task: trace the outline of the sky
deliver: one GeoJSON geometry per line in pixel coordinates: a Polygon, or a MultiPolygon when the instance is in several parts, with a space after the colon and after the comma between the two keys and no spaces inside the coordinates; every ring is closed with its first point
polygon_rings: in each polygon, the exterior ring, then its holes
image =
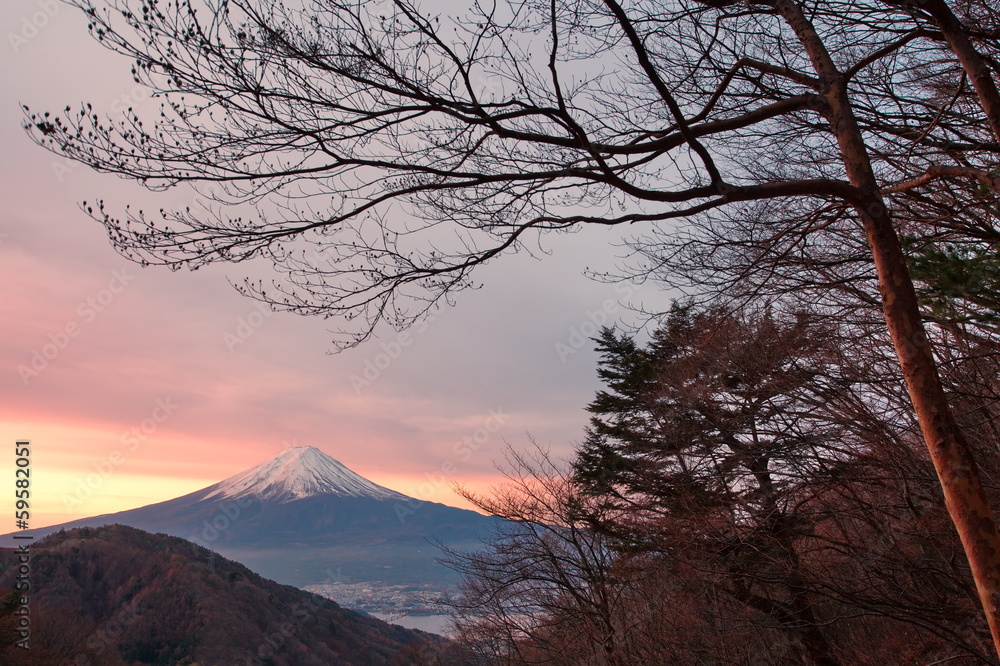
{"type": "Polygon", "coordinates": [[[451,488],[456,482],[484,493],[499,480],[495,467],[506,444],[525,449],[532,438],[565,459],[581,439],[588,418],[584,408],[599,387],[595,355],[586,339],[597,321],[633,320],[621,302],[661,308],[667,296],[650,286],[604,285],[582,275],[586,267],[609,271],[622,261],[617,229],[598,229],[550,238],[541,260],[523,254],[501,257],[476,274],[483,288],[459,294],[456,307],[443,309],[404,339],[391,330],[355,349],[331,355],[332,322],[271,311],[239,295],[228,283],[243,278],[245,267],[223,264],[192,272],[140,267],[115,254],[102,227],[80,212],[80,201],[103,198],[119,211],[126,204],[163,207],[188,205],[197,193],[180,189],[157,195],[112,176],[97,174],[36,147],[22,130],[20,104],[52,112],[88,100],[101,114],[131,106],[155,110],[145,90],[130,81],[130,62],[107,52],[89,38],[82,14],[54,0],[5,0],[2,5],[0,152],[0,278],[7,289],[0,303],[4,327],[0,356],[0,488],[10,487],[10,525],[0,518],[0,533],[14,529],[15,440],[30,440],[31,528],[131,508],[187,494],[269,459],[290,445],[314,445],[372,481],[419,498],[465,507],[451,488]]]}

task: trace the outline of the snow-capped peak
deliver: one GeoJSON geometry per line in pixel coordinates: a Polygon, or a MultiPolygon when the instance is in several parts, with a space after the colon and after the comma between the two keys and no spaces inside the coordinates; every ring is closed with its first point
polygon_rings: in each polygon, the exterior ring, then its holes
{"type": "Polygon", "coordinates": [[[376,484],[355,473],[334,458],[311,446],[286,448],[273,459],[224,480],[207,489],[206,499],[214,497],[243,497],[252,495],[260,499],[278,499],[285,500],[298,499],[320,494],[373,498],[383,500],[408,500],[406,496],[376,484]]]}

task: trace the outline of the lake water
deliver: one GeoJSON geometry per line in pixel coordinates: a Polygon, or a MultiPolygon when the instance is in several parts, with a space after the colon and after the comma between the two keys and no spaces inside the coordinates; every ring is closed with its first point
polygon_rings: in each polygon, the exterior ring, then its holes
{"type": "Polygon", "coordinates": [[[449,628],[450,621],[450,617],[446,615],[415,615],[395,616],[372,612],[371,615],[387,622],[408,628],[420,630],[441,635],[446,635],[449,628]]]}

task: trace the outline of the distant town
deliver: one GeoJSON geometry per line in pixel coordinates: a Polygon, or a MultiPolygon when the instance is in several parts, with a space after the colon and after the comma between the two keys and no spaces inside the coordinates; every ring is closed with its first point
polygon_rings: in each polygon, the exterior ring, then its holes
{"type": "Polygon", "coordinates": [[[448,592],[442,591],[440,587],[428,584],[398,585],[364,582],[360,583],[328,583],[306,586],[304,589],[330,599],[343,607],[361,611],[399,617],[413,615],[417,616],[441,614],[447,612],[442,603],[448,592]]]}

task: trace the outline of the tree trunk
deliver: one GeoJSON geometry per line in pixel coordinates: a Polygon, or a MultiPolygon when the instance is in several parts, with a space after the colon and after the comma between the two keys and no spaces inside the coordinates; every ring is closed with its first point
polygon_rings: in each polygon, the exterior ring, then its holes
{"type": "Polygon", "coordinates": [[[879,215],[861,214],[876,265],[886,321],[902,370],[905,383],[941,486],[948,511],[961,539],[998,654],[1000,654],[1000,534],[981,481],[972,451],[959,428],[942,387],[928,339],[923,328],[913,287],[898,240],[887,212],[879,215]]]}
{"type": "Polygon", "coordinates": [[[972,451],[959,428],[942,386],[928,338],[924,330],[917,299],[900,244],[887,209],[882,200],[863,138],[852,109],[843,77],[834,64],[820,38],[797,4],[789,0],[778,0],[776,7],[795,32],[806,51],[825,89],[821,91],[828,105],[827,116],[838,141],[849,181],[863,192],[863,198],[854,204],[860,216],[876,268],[885,319],[902,371],[904,381],[939,480],[948,511],[961,539],[996,648],[1000,655],[1000,534],[981,481],[972,451]]]}
{"type": "Polygon", "coordinates": [[[934,19],[950,48],[955,55],[974,88],[996,141],[1000,141],[1000,93],[992,76],[990,68],[976,49],[960,20],[956,17],[944,0],[927,0],[926,9],[934,19]]]}

